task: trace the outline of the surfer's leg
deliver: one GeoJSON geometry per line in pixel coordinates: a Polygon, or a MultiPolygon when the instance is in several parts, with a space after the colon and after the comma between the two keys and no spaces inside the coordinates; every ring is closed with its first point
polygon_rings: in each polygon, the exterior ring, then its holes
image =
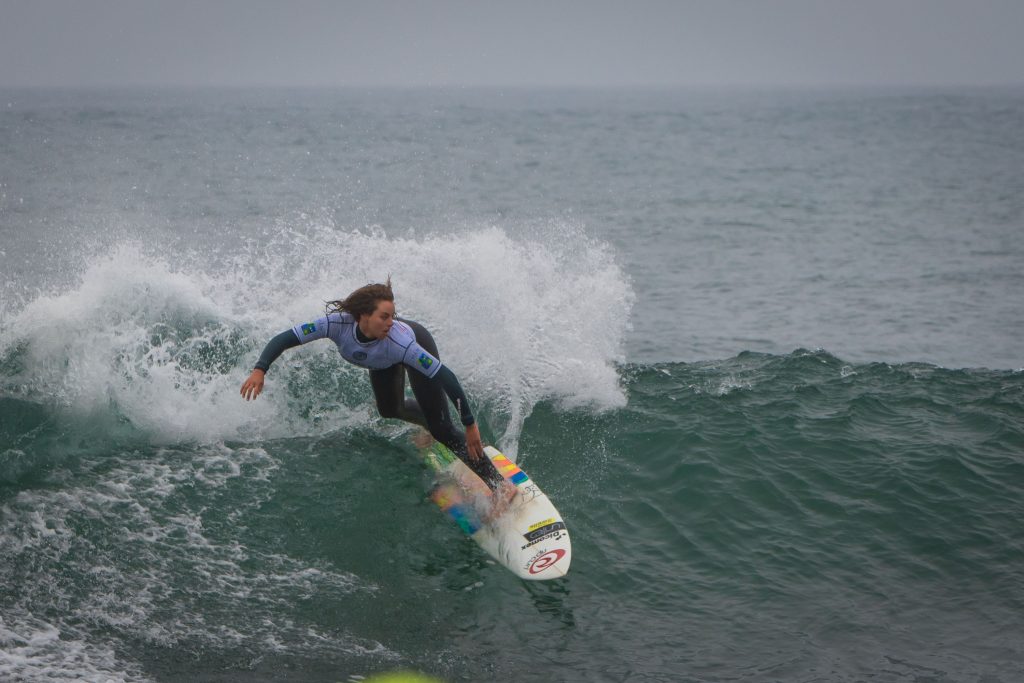
{"type": "Polygon", "coordinates": [[[486,456],[474,459],[469,456],[464,435],[453,423],[447,404],[447,398],[439,381],[430,379],[418,373],[410,373],[409,377],[413,392],[426,420],[426,425],[432,436],[447,447],[454,453],[493,490],[504,480],[486,456]]]}
{"type": "MultiPolygon", "coordinates": [[[[439,380],[429,378],[417,372],[409,373],[410,383],[417,402],[425,418],[427,427],[433,437],[447,447],[454,453],[493,490],[504,480],[488,457],[484,456],[476,460],[469,456],[464,435],[454,424],[448,406],[448,399],[439,380]]],[[[416,321],[402,320],[412,328],[415,334],[417,343],[434,356],[440,359],[436,344],[428,331],[416,321]]]]}
{"type": "Polygon", "coordinates": [[[427,422],[419,405],[415,400],[405,397],[404,387],[405,371],[402,365],[397,365],[381,370],[371,370],[369,374],[379,413],[382,417],[399,419],[422,426],[427,427],[427,422]]]}

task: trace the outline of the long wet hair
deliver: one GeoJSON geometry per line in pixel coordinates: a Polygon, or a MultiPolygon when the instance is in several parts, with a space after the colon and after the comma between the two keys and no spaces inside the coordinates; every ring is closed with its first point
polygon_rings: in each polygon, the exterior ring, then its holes
{"type": "Polygon", "coordinates": [[[342,312],[351,313],[358,321],[362,315],[370,315],[375,311],[379,301],[385,300],[394,303],[394,296],[389,275],[385,283],[368,284],[355,290],[344,299],[327,302],[327,313],[342,312]]]}

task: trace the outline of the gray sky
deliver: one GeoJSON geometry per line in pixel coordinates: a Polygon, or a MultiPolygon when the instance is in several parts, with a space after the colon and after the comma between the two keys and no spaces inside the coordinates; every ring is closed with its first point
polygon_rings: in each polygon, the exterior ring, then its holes
{"type": "Polygon", "coordinates": [[[617,2],[574,0],[439,0],[293,1],[237,0],[0,0],[0,85],[518,85],[916,85],[1024,83],[1024,0],[637,0],[617,2]]]}

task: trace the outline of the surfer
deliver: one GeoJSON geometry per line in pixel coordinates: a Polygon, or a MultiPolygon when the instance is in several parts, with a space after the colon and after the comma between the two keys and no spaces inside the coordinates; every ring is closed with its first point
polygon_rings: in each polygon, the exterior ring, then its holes
{"type": "Polygon", "coordinates": [[[441,362],[436,345],[430,333],[418,322],[396,318],[390,276],[385,284],[369,284],[354,291],[345,299],[328,302],[325,316],[281,332],[268,342],[250,375],[241,386],[241,395],[247,400],[253,400],[262,392],[266,373],[274,361],[287,349],[319,339],[331,339],[344,359],[358,366],[367,368],[380,416],[387,418],[396,418],[425,427],[435,439],[450,449],[493,490],[510,488],[509,495],[514,494],[515,486],[502,486],[504,479],[485,455],[479,429],[464,392],[455,374],[441,362]],[[466,434],[455,427],[449,411],[447,398],[456,406],[466,434]],[[415,399],[405,397],[405,380],[407,373],[415,399]]]}

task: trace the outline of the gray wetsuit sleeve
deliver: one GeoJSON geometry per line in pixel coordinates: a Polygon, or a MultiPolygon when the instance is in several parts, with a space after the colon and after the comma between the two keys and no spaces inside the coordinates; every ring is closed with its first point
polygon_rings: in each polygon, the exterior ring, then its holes
{"type": "Polygon", "coordinates": [[[443,388],[450,400],[455,404],[459,411],[461,421],[464,426],[469,426],[473,424],[475,420],[464,392],[455,374],[446,366],[443,365],[438,371],[435,378],[441,381],[443,388]]]}
{"type": "Polygon", "coordinates": [[[289,329],[277,335],[268,342],[253,369],[259,369],[266,373],[269,369],[270,365],[287,349],[300,345],[300,341],[293,330],[289,329]]]}

